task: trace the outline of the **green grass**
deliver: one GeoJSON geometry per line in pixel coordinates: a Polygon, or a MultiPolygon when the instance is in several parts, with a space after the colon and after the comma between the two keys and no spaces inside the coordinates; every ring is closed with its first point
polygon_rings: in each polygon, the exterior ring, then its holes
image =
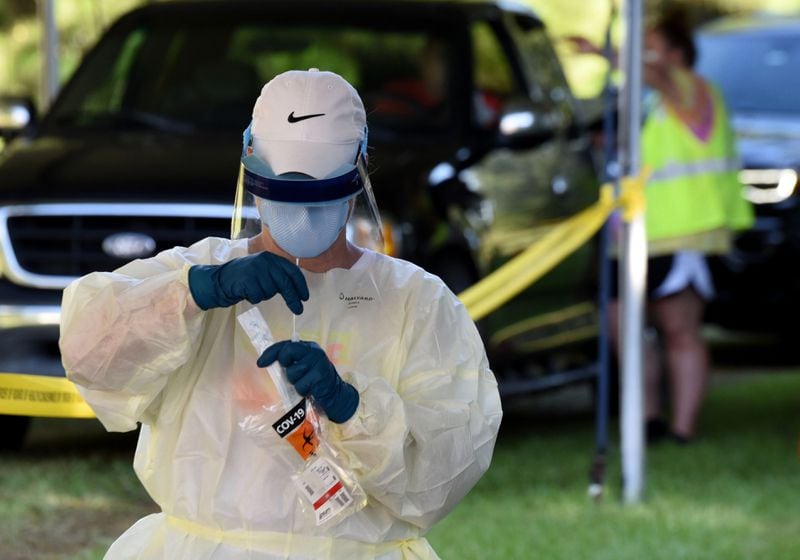
{"type": "MultiPolygon", "coordinates": [[[[712,389],[702,420],[702,440],[685,448],[670,443],[648,449],[646,496],[640,505],[621,504],[618,454],[612,449],[604,499],[597,505],[587,498],[587,475],[593,438],[590,417],[546,415],[516,411],[507,415],[491,469],[462,504],[430,533],[430,540],[443,558],[458,559],[647,559],[742,559],[797,560],[800,556],[800,464],[797,439],[800,434],[800,374],[774,373],[743,377],[728,375],[712,389]]],[[[615,436],[618,431],[616,422],[611,425],[615,436]]]]}
{"type": "Polygon", "coordinates": [[[132,470],[132,452],[135,441],[128,435],[99,433],[99,423],[83,421],[48,420],[40,419],[34,426],[34,435],[40,440],[21,453],[11,456],[0,456],[0,557],[4,560],[49,560],[64,559],[87,560],[100,559],[108,547],[135,519],[154,510],[155,506],[143,490],[132,470]],[[53,433],[61,427],[67,434],[53,433]]]}
{"type": "MultiPolygon", "coordinates": [[[[443,559],[614,559],[722,559],[795,560],[800,558],[800,462],[797,449],[800,432],[800,371],[755,375],[717,374],[702,421],[703,440],[688,447],[665,445],[648,449],[646,498],[636,506],[620,504],[617,447],[611,449],[605,497],[599,504],[586,498],[587,476],[593,444],[592,419],[584,389],[518,402],[508,408],[491,470],[459,507],[430,533],[429,538],[443,559]]],[[[0,557],[4,560],[100,559],[111,541],[138,518],[154,509],[132,472],[132,437],[97,433],[95,426],[86,437],[86,423],[48,420],[21,454],[0,458],[0,557]],[[52,432],[66,426],[66,434],[52,432]]],[[[611,422],[612,434],[617,434],[617,422],[611,422]]]]}

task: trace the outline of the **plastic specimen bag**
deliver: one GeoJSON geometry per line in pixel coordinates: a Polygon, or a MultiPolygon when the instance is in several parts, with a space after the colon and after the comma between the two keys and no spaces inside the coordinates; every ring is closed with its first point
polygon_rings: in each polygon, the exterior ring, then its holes
{"type": "MultiPolygon", "coordinates": [[[[279,402],[266,403],[258,410],[242,416],[238,423],[240,428],[254,439],[258,445],[269,448],[271,458],[282,462],[286,468],[287,475],[297,487],[302,510],[314,516],[315,525],[335,524],[364,507],[367,502],[366,494],[353,476],[341,466],[337,451],[325,441],[324,427],[327,422],[314,407],[312,398],[299,395],[288,381],[282,368],[277,361],[265,368],[279,395],[279,402]]],[[[274,342],[269,327],[258,309],[254,307],[236,317],[259,355],[274,342]]]]}

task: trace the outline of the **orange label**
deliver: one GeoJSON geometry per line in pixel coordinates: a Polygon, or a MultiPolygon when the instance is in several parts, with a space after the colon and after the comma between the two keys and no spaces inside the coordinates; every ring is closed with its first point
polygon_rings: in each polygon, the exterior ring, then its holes
{"type": "Polygon", "coordinates": [[[316,451],[319,441],[317,437],[313,426],[310,421],[306,419],[301,425],[285,437],[286,441],[291,444],[301,457],[305,460],[316,451]]]}
{"type": "Polygon", "coordinates": [[[304,399],[273,424],[273,427],[280,437],[286,440],[297,452],[301,457],[305,460],[315,452],[319,444],[319,441],[313,424],[308,416],[307,401],[304,399]]]}

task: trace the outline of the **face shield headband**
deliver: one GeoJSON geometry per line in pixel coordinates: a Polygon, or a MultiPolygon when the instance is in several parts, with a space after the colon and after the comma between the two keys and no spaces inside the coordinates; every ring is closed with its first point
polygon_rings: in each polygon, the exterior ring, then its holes
{"type": "Polygon", "coordinates": [[[366,153],[367,138],[366,131],[364,140],[360,144],[355,160],[352,164],[345,164],[333,172],[330,177],[319,179],[309,178],[304,176],[296,177],[277,176],[266,162],[253,153],[247,153],[252,141],[251,132],[252,122],[243,133],[242,167],[244,187],[246,191],[259,198],[276,202],[307,205],[326,204],[351,198],[360,192],[364,187],[362,167],[359,163],[366,153]]]}
{"type": "Polygon", "coordinates": [[[366,164],[367,129],[353,164],[346,164],[326,178],[314,179],[298,174],[277,176],[267,163],[251,153],[251,125],[243,132],[243,145],[231,225],[231,235],[233,239],[250,238],[259,234],[263,224],[271,227],[263,220],[271,221],[264,211],[268,206],[290,208],[294,206],[299,213],[302,207],[309,207],[309,214],[313,213],[312,207],[338,206],[337,202],[350,201],[346,227],[348,241],[358,246],[380,252],[384,251],[383,227],[380,214],[378,210],[366,164]]]}

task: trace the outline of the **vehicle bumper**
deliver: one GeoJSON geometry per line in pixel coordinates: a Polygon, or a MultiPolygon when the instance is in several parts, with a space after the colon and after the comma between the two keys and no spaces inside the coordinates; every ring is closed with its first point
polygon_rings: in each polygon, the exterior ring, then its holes
{"type": "Polygon", "coordinates": [[[717,290],[717,298],[709,304],[707,321],[732,330],[779,335],[797,331],[796,323],[800,310],[800,197],[794,197],[779,205],[765,205],[757,208],[757,218],[754,227],[740,235],[731,254],[717,259],[712,259],[712,272],[717,290]]]}
{"type": "Polygon", "coordinates": [[[14,304],[0,303],[0,373],[8,373],[64,377],[65,373],[61,363],[58,347],[60,306],[51,304],[14,304]]]}
{"type": "Polygon", "coordinates": [[[0,303],[0,415],[72,418],[93,418],[94,414],[72,383],[66,379],[58,348],[60,306],[52,303],[30,304],[0,303]]]}

